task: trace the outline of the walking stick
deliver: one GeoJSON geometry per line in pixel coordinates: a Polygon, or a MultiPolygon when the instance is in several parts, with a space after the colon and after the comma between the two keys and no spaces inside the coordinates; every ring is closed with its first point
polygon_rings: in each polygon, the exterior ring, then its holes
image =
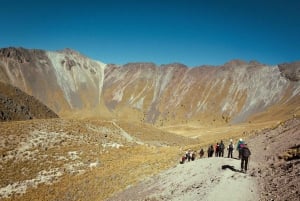
{"type": "Polygon", "coordinates": [[[250,158],[251,158],[249,155],[248,160],[248,165],[247,169],[249,169],[250,165],[249,166],[250,162],[250,158]]]}

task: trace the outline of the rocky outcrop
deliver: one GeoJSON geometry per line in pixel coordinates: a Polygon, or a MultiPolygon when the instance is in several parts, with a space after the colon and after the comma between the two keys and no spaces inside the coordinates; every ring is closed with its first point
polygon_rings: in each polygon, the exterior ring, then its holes
{"type": "Polygon", "coordinates": [[[300,80],[300,62],[294,62],[292,63],[286,63],[278,65],[278,67],[283,76],[287,78],[288,80],[297,82],[298,81],[300,80]]]}

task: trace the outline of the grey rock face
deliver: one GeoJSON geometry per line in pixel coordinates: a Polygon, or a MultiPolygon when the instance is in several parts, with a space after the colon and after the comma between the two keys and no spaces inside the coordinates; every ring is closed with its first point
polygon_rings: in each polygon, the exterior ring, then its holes
{"type": "Polygon", "coordinates": [[[291,63],[286,63],[278,65],[279,69],[284,76],[291,81],[295,81],[296,82],[300,80],[300,62],[295,62],[291,63]]]}

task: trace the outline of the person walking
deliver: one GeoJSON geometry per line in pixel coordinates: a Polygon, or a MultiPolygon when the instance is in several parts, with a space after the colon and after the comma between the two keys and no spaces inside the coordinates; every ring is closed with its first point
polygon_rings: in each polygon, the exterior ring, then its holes
{"type": "Polygon", "coordinates": [[[221,141],[219,145],[219,157],[224,157],[224,152],[225,146],[222,140],[221,141]]]}
{"type": "Polygon", "coordinates": [[[186,161],[187,159],[189,163],[191,159],[190,155],[190,151],[189,149],[186,153],[186,161]]]}
{"type": "Polygon", "coordinates": [[[215,157],[219,157],[219,150],[220,152],[219,147],[219,143],[216,143],[215,148],[215,157]]]}
{"type": "Polygon", "coordinates": [[[207,153],[209,159],[210,156],[210,146],[208,146],[207,153]]]}
{"type": "Polygon", "coordinates": [[[238,154],[238,159],[241,159],[241,151],[244,145],[244,141],[241,139],[240,138],[237,144],[237,149],[239,156],[238,154]]]}
{"type": "Polygon", "coordinates": [[[196,151],[192,151],[191,154],[191,159],[193,162],[196,158],[196,151]]]}
{"type": "Polygon", "coordinates": [[[180,164],[184,164],[186,159],[186,155],[183,155],[181,159],[180,164]]]}
{"type": "Polygon", "coordinates": [[[211,147],[210,145],[207,151],[208,155],[208,157],[212,157],[214,152],[214,149],[212,144],[211,147]]]}
{"type": "Polygon", "coordinates": [[[248,168],[249,156],[250,158],[251,152],[246,143],[245,143],[243,147],[241,149],[241,169],[242,173],[244,171],[246,173],[248,168]]]}
{"type": "Polygon", "coordinates": [[[232,138],[230,141],[230,145],[229,143],[227,150],[228,150],[228,158],[233,158],[233,153],[234,145],[232,141],[232,138]]]}
{"type": "Polygon", "coordinates": [[[204,154],[204,151],[202,147],[199,153],[200,158],[203,158],[204,154]]]}

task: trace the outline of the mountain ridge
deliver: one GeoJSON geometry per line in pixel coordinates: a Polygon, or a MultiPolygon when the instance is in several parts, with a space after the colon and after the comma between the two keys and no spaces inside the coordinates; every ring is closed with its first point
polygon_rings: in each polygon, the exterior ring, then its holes
{"type": "Polygon", "coordinates": [[[18,48],[2,48],[0,52],[0,81],[17,87],[38,99],[62,117],[74,116],[79,117],[96,117],[112,119],[123,119],[137,122],[150,123],[159,126],[178,124],[202,124],[214,126],[226,124],[260,120],[271,118],[286,119],[299,112],[300,74],[300,62],[280,64],[275,66],[268,66],[255,61],[249,62],[238,60],[232,60],[221,66],[205,66],[191,68],[179,63],[167,64],[158,66],[150,62],[136,62],[123,65],[107,64],[93,60],[72,49],[66,49],[54,52],[41,50],[18,48]]]}
{"type": "MultiPolygon", "coordinates": [[[[161,93],[159,91],[163,90],[171,96],[169,106],[163,107],[165,109],[172,105],[184,107],[185,104],[180,104],[181,100],[175,101],[190,93],[189,98],[196,99],[198,102],[187,100],[189,105],[194,104],[193,110],[197,105],[203,109],[206,107],[212,107],[208,102],[219,105],[223,104],[222,108],[224,113],[219,116],[227,116],[232,116],[233,109],[240,111],[239,104],[244,105],[243,101],[247,101],[248,105],[253,107],[248,109],[262,110],[276,97],[279,98],[280,93],[291,87],[295,90],[294,95],[299,95],[299,85],[297,82],[290,85],[289,80],[280,72],[276,66],[272,67],[250,63],[251,64],[244,64],[238,68],[228,65],[229,64],[216,68],[168,68],[158,68],[152,71],[143,69],[143,74],[139,71],[135,72],[137,80],[134,83],[134,77],[131,73],[130,78],[127,83],[131,91],[134,87],[146,85],[139,83],[146,80],[146,84],[148,84],[148,88],[152,88],[148,83],[153,83],[153,79],[148,79],[149,77],[157,80],[159,87],[153,91],[145,89],[137,89],[140,95],[139,101],[146,98],[149,94],[153,94],[151,98],[153,104],[152,108],[156,108],[155,103],[156,96],[163,98],[168,101],[168,97],[160,97],[161,93]],[[223,100],[223,103],[216,103],[226,96],[229,100],[223,100]],[[263,83],[269,81],[269,88],[263,83]],[[199,95],[200,93],[201,97],[196,98],[193,94],[199,95]],[[242,94],[244,90],[248,93],[242,94]],[[172,97],[172,93],[177,95],[172,97]],[[151,74],[146,76],[147,72],[151,74]],[[227,110],[226,107],[232,107],[227,110]],[[201,91],[205,93],[201,95],[201,91]],[[254,101],[258,103],[250,103],[254,101]],[[248,95],[248,100],[245,99],[248,95]],[[212,101],[205,101],[210,99],[212,101]],[[226,112],[230,113],[227,115],[226,112]]],[[[113,92],[109,95],[115,97],[106,105],[117,105],[115,101],[121,101],[120,94],[126,94],[126,89],[121,89],[117,90],[119,85],[111,86],[114,78],[118,84],[116,77],[122,76],[124,69],[116,68],[114,76],[110,70],[109,76],[105,76],[111,89],[106,91],[113,92]]],[[[125,97],[126,101],[138,103],[133,97],[125,97]]],[[[177,110],[173,106],[172,111],[177,110]]],[[[107,97],[105,100],[109,100],[107,97]]],[[[162,110],[157,112],[163,112],[162,110]]]]}

